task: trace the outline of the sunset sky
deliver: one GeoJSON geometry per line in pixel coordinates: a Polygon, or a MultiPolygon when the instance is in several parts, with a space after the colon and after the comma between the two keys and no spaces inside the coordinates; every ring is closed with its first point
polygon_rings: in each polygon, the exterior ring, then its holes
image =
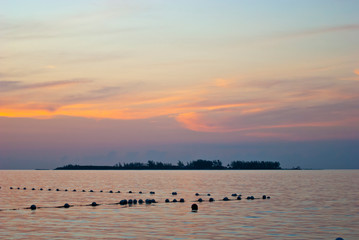
{"type": "Polygon", "coordinates": [[[176,163],[179,159],[185,162],[197,159],[221,159],[225,165],[234,160],[280,161],[283,167],[300,166],[306,168],[359,168],[359,1],[317,0],[286,1],[198,0],[194,1],[148,0],[96,0],[57,1],[47,0],[0,0],[0,169],[53,168],[71,163],[82,164],[113,165],[118,162],[145,161],[150,160],[176,163]]]}

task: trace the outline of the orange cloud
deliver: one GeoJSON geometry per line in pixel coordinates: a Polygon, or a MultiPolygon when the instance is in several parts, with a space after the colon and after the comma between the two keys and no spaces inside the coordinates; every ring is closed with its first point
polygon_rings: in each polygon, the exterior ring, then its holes
{"type": "Polygon", "coordinates": [[[214,84],[216,87],[225,88],[226,88],[230,86],[232,82],[231,80],[219,78],[220,79],[216,79],[214,80],[214,84]]]}
{"type": "Polygon", "coordinates": [[[207,124],[201,119],[200,114],[194,112],[191,112],[187,113],[179,114],[176,118],[176,120],[182,124],[182,125],[188,129],[195,131],[206,132],[221,132],[222,130],[215,126],[211,126],[207,124]]]}

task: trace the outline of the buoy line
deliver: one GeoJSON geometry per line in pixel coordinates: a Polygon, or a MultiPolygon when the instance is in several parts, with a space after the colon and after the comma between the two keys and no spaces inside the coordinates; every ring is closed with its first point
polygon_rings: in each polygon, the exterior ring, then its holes
{"type": "MultiPolygon", "coordinates": [[[[16,210],[29,209],[34,210],[44,208],[67,208],[74,207],[91,206],[93,207],[103,205],[120,205],[126,207],[131,207],[138,204],[139,205],[145,204],[146,205],[150,205],[153,203],[160,203],[154,199],[148,199],[142,200],[143,199],[136,200],[138,199],[124,199],[120,201],[113,203],[105,203],[99,204],[95,202],[93,202],[90,204],[85,204],[71,205],[67,203],[61,206],[39,207],[34,204],[29,207],[23,208],[4,209],[0,209],[0,211],[11,211],[16,210]]],[[[204,200],[200,198],[191,202],[199,202],[199,203],[207,201],[209,202],[220,201],[229,201],[242,200],[241,195],[235,195],[238,197],[234,199],[230,199],[227,197],[222,198],[224,199],[215,200],[212,198],[207,199],[209,200],[204,200]]],[[[178,201],[174,198],[171,202],[168,198],[166,199],[165,199],[164,203],[168,204],[169,203],[183,203],[186,201],[182,198],[178,201]]],[[[249,200],[260,199],[266,200],[264,199],[270,199],[270,196],[264,195],[263,194],[262,198],[254,198],[253,196],[249,196],[245,199],[249,200]]],[[[196,205],[198,210],[198,208],[197,204],[192,204],[192,206],[196,205]]]]}

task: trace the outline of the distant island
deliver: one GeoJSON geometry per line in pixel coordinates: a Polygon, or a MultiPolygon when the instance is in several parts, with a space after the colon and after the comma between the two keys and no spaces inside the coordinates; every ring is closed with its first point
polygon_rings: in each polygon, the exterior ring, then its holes
{"type": "Polygon", "coordinates": [[[150,160],[146,163],[136,162],[120,164],[122,163],[115,164],[114,166],[105,166],[83,165],[76,165],[70,164],[62,167],[58,167],[54,170],[277,170],[282,169],[279,162],[263,161],[233,161],[229,164],[227,166],[223,166],[221,160],[208,160],[198,159],[185,164],[181,161],[178,161],[177,165],[175,165],[168,163],[157,162],[150,160]]]}

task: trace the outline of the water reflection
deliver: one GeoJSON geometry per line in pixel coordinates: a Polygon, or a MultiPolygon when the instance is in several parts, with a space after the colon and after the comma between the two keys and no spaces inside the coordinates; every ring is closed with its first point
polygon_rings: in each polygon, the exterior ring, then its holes
{"type": "Polygon", "coordinates": [[[0,171],[0,209],[31,207],[32,203],[39,207],[63,206],[67,203],[75,206],[68,208],[40,208],[33,211],[26,209],[14,211],[0,211],[1,229],[0,235],[2,239],[27,237],[28,239],[55,238],[60,234],[62,238],[175,238],[224,239],[228,238],[303,239],[311,238],[322,239],[334,239],[338,236],[348,239],[358,239],[359,220],[358,215],[358,191],[353,191],[353,182],[359,181],[359,171],[0,171]],[[119,202],[123,199],[156,199],[157,203],[138,205],[105,205],[119,202]],[[191,205],[200,197],[205,201],[196,203],[199,208],[197,213],[191,213],[191,205]],[[177,193],[176,199],[184,198],[185,202],[165,203],[165,199],[173,199],[173,192],[177,193]],[[233,193],[243,194],[242,200],[237,200],[233,193]],[[246,200],[245,196],[253,196],[260,199],[246,200]],[[39,191],[42,189],[59,189],[59,191],[39,191]],[[262,199],[262,195],[270,195],[272,199],[262,199]],[[95,207],[89,206],[93,201],[100,205],[95,207]],[[219,201],[227,196],[230,201],[219,201]],[[208,202],[211,197],[216,202],[208,202]],[[198,192],[200,196],[194,196],[198,192]]]}

